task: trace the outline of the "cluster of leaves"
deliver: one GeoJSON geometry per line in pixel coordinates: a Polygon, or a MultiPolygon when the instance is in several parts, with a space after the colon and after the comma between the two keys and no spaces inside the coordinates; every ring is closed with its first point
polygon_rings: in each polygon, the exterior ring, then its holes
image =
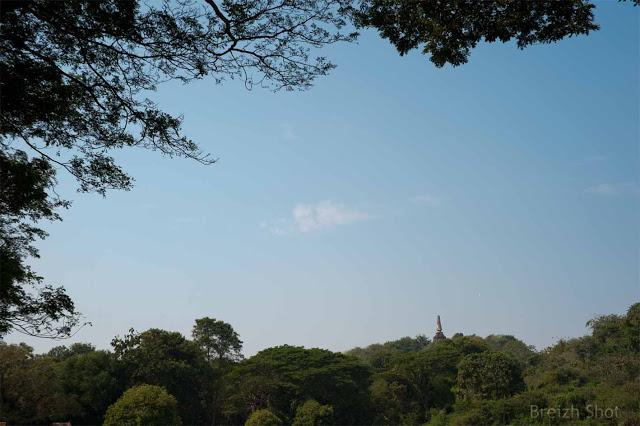
{"type": "Polygon", "coordinates": [[[65,337],[70,335],[74,327],[80,322],[80,318],[71,299],[61,287],[54,288],[50,285],[42,285],[42,277],[38,276],[25,262],[26,257],[38,257],[38,250],[32,245],[36,238],[44,238],[48,234],[34,224],[40,220],[61,220],[55,209],[68,207],[68,202],[50,196],[47,190],[55,184],[55,171],[48,162],[40,158],[29,159],[25,152],[18,150],[10,153],[0,150],[0,320],[0,337],[13,328],[29,335],[53,338],[65,337]]]}
{"type": "Polygon", "coordinates": [[[182,422],[178,414],[178,404],[175,398],[167,392],[164,388],[158,386],[142,384],[132,387],[126,391],[114,404],[109,407],[105,415],[104,426],[111,426],[165,425],[177,426],[181,426],[182,422]]]}
{"type": "Polygon", "coordinates": [[[560,341],[548,349],[538,352],[512,336],[492,335],[486,338],[458,335],[440,342],[416,348],[414,344],[425,340],[406,338],[353,351],[359,356],[285,345],[266,349],[247,359],[238,356],[239,337],[228,323],[209,318],[197,320],[191,341],[178,333],[155,329],[114,338],[112,351],[99,351],[90,345],[80,344],[55,348],[45,355],[37,356],[25,345],[0,345],[0,420],[12,423],[49,424],[54,421],[70,421],[74,424],[225,424],[319,426],[335,424],[421,425],[536,424],[563,423],[599,425],[618,424],[630,426],[639,424],[640,377],[640,303],[636,303],[623,315],[599,316],[588,322],[592,334],[580,338],[560,341]],[[530,415],[532,406],[542,409],[573,407],[579,414],[569,418],[530,415]],[[391,352],[383,368],[376,368],[377,358],[362,356],[368,349],[378,350],[381,345],[391,352]],[[590,416],[589,407],[619,407],[614,418],[590,416]],[[217,342],[228,350],[212,357],[209,342],[217,342]]]}
{"type": "Polygon", "coordinates": [[[417,352],[429,346],[431,342],[425,335],[419,335],[414,338],[407,336],[394,341],[389,341],[382,344],[375,343],[364,348],[358,347],[351,349],[345,353],[357,357],[372,367],[375,371],[379,372],[387,369],[391,358],[394,354],[401,353],[417,352]]]}
{"type": "Polygon", "coordinates": [[[245,426],[281,426],[282,422],[276,415],[269,410],[265,409],[259,409],[254,412],[251,415],[246,421],[245,426]]]}
{"type": "Polygon", "coordinates": [[[316,77],[326,74],[334,66],[323,58],[310,59],[310,49],[337,42],[352,40],[355,36],[340,33],[348,3],[341,0],[308,1],[304,0],[277,2],[271,0],[216,2],[210,0],[142,5],[134,1],[113,0],[102,2],[76,0],[60,3],[33,1],[3,1],[1,26],[0,63],[2,74],[2,108],[0,133],[8,146],[16,138],[51,163],[61,166],[78,178],[81,191],[96,191],[103,194],[109,189],[129,189],[132,181],[107,152],[124,147],[144,147],[171,156],[187,157],[208,164],[213,161],[180,132],[182,118],[164,112],[145,95],[155,90],[160,83],[172,80],[187,82],[209,76],[220,82],[227,78],[242,78],[247,85],[261,84],[275,90],[284,89],[308,88],[316,77]]]}
{"type": "Polygon", "coordinates": [[[389,40],[402,56],[422,46],[422,53],[430,55],[430,59],[438,68],[450,63],[454,67],[467,62],[471,50],[481,42],[507,42],[515,38],[518,49],[523,49],[531,44],[551,43],[574,35],[587,34],[600,28],[594,23],[593,5],[588,0],[542,1],[517,0],[513,1],[495,0],[364,0],[354,20],[358,26],[376,28],[382,37],[389,40]]]}

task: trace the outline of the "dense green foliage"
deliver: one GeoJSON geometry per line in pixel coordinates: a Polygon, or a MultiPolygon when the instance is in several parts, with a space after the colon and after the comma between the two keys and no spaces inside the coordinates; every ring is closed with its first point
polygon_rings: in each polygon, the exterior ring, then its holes
{"type": "Polygon", "coordinates": [[[471,51],[480,42],[507,42],[515,38],[518,48],[522,49],[533,44],[552,43],[567,37],[588,33],[599,28],[594,21],[593,9],[596,7],[587,0],[541,1],[518,0],[514,1],[494,0],[473,1],[463,0],[364,0],[356,17],[357,25],[376,28],[382,37],[389,40],[402,55],[421,46],[424,54],[429,54],[432,62],[439,68],[447,64],[456,66],[466,63],[471,51]]]}
{"type": "Polygon", "coordinates": [[[192,331],[192,336],[195,342],[200,345],[205,352],[206,359],[210,361],[223,360],[227,360],[234,361],[242,358],[241,350],[242,348],[242,342],[239,338],[238,334],[234,331],[231,325],[222,321],[206,317],[201,319],[197,319],[192,331]]]}
{"type": "Polygon", "coordinates": [[[256,409],[269,408],[282,419],[289,422],[296,416],[296,407],[311,399],[333,407],[336,424],[357,424],[366,423],[368,407],[367,390],[371,377],[370,369],[355,357],[320,349],[311,349],[285,345],[264,350],[237,365],[228,376],[230,380],[229,398],[230,412],[244,417],[256,409]]]}
{"type": "Polygon", "coordinates": [[[389,362],[392,355],[399,352],[401,353],[416,352],[428,346],[431,342],[425,335],[419,335],[413,338],[407,336],[394,341],[389,341],[383,344],[372,344],[364,348],[357,347],[348,351],[347,354],[355,356],[371,366],[377,371],[382,371],[388,368],[389,362]]]}
{"type": "Polygon", "coordinates": [[[35,357],[32,348],[24,344],[16,345],[8,345],[1,343],[0,349],[0,420],[12,424],[20,423],[25,424],[49,424],[54,421],[61,421],[77,417],[81,412],[81,406],[72,396],[63,392],[61,383],[57,378],[57,369],[59,365],[53,359],[46,357],[35,357]]]}
{"type": "Polygon", "coordinates": [[[178,412],[176,399],[164,389],[160,387],[151,385],[138,385],[129,389],[112,405],[106,411],[104,426],[132,426],[155,425],[165,425],[178,426],[182,425],[178,412]]]}
{"type": "Polygon", "coordinates": [[[540,352],[512,336],[492,335],[484,338],[459,334],[433,345],[423,336],[372,345],[343,353],[285,345],[266,349],[247,359],[240,357],[241,342],[230,324],[207,318],[197,320],[194,329],[202,330],[201,324],[217,325],[203,334],[215,342],[225,336],[240,346],[221,345],[228,350],[213,353],[196,332],[192,341],[178,333],[154,329],[113,339],[113,351],[102,351],[84,343],[57,347],[43,355],[35,355],[27,345],[0,345],[0,421],[28,424],[49,424],[55,421],[71,421],[73,425],[102,424],[228,424],[317,426],[334,424],[429,425],[524,425],[537,424],[640,425],[640,303],[635,303],[625,315],[601,315],[586,323],[592,333],[583,337],[560,341],[540,352]]]}
{"type": "Polygon", "coordinates": [[[131,330],[129,335],[122,338],[115,338],[112,342],[121,373],[125,378],[126,385],[150,384],[163,387],[178,400],[180,411],[180,416],[185,423],[190,424],[200,423],[203,419],[203,409],[200,399],[205,396],[199,393],[207,388],[204,385],[208,377],[208,367],[201,349],[195,342],[188,340],[179,333],[155,329],[151,329],[139,334],[131,330]]]}
{"type": "Polygon", "coordinates": [[[259,409],[252,413],[246,422],[244,426],[278,426],[282,425],[282,421],[274,414],[270,411],[266,409],[259,409]]]}
{"type": "Polygon", "coordinates": [[[306,402],[297,408],[295,417],[292,423],[292,426],[327,426],[335,424],[333,407],[329,405],[321,405],[316,401],[311,399],[306,402]]]}

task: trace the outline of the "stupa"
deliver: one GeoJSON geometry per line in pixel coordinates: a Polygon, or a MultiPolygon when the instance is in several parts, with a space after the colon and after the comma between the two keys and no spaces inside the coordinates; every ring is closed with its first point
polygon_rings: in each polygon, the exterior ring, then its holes
{"type": "Polygon", "coordinates": [[[436,344],[441,341],[446,339],[446,337],[442,331],[441,320],[440,322],[440,317],[438,314],[437,319],[437,324],[436,333],[434,337],[433,338],[433,343],[436,344]]]}

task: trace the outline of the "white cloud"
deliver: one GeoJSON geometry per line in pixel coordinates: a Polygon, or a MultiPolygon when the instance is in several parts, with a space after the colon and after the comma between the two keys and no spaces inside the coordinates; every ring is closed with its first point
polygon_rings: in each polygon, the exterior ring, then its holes
{"type": "Polygon", "coordinates": [[[594,194],[608,196],[627,193],[640,193],[640,188],[637,183],[629,182],[620,182],[618,183],[603,183],[587,188],[586,192],[594,194]]]}
{"type": "Polygon", "coordinates": [[[437,197],[430,195],[424,194],[422,195],[418,195],[414,196],[409,199],[412,203],[419,205],[431,206],[432,207],[437,207],[441,205],[441,199],[437,197]]]}
{"type": "Polygon", "coordinates": [[[260,227],[269,231],[277,235],[283,235],[294,232],[308,233],[309,232],[345,225],[368,219],[370,215],[355,209],[349,208],[343,204],[331,202],[331,199],[314,204],[300,204],[296,205],[292,212],[292,217],[289,219],[279,219],[271,223],[264,221],[260,222],[260,227]]]}
{"type": "Polygon", "coordinates": [[[355,222],[367,219],[368,215],[360,211],[348,208],[342,204],[337,204],[327,200],[319,203],[314,206],[310,205],[300,204],[295,207],[293,211],[293,217],[295,225],[300,232],[306,232],[342,225],[346,225],[355,222]]]}

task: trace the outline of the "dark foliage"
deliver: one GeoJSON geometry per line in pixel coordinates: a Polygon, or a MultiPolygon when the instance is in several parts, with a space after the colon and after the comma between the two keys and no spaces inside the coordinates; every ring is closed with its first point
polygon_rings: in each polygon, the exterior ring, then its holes
{"type": "Polygon", "coordinates": [[[514,39],[518,48],[523,49],[529,45],[555,42],[564,38],[584,34],[600,29],[594,21],[593,9],[596,7],[587,0],[541,1],[518,0],[512,1],[492,0],[364,0],[355,18],[356,26],[376,28],[384,39],[388,39],[402,56],[421,46],[423,54],[429,54],[432,62],[439,68],[447,64],[456,66],[466,63],[471,51],[480,42],[507,42],[514,39]]]}
{"type": "Polygon", "coordinates": [[[207,359],[207,348],[177,333],[155,329],[114,339],[112,352],[94,350],[90,345],[82,344],[56,348],[45,356],[35,356],[27,345],[0,345],[0,420],[18,424],[50,424],[55,421],[71,421],[74,425],[107,423],[119,424],[132,418],[159,419],[168,424],[245,424],[321,425],[325,424],[484,425],[578,424],[635,426],[640,424],[640,414],[637,409],[640,399],[640,355],[636,349],[640,332],[640,303],[636,303],[623,315],[598,316],[588,323],[593,333],[580,338],[559,341],[550,348],[537,352],[512,336],[491,335],[486,338],[460,335],[413,351],[392,350],[385,365],[375,371],[358,357],[324,350],[284,345],[267,349],[239,362],[226,358],[207,359]],[[531,417],[532,406],[540,410],[575,407],[574,416],[566,419],[547,414],[531,417]],[[595,407],[618,409],[611,418],[594,416],[595,407]],[[518,359],[525,352],[526,360],[518,359]]]}
{"type": "Polygon", "coordinates": [[[25,262],[26,257],[38,257],[38,252],[32,243],[38,238],[45,238],[47,233],[35,225],[40,220],[60,220],[57,209],[67,207],[69,203],[52,196],[47,192],[55,183],[55,171],[47,161],[39,158],[29,159],[25,152],[18,150],[10,153],[0,150],[0,337],[13,329],[32,336],[55,338],[68,337],[80,320],[73,303],[62,287],[55,288],[50,285],[43,285],[43,279],[31,270],[25,262]]]}

